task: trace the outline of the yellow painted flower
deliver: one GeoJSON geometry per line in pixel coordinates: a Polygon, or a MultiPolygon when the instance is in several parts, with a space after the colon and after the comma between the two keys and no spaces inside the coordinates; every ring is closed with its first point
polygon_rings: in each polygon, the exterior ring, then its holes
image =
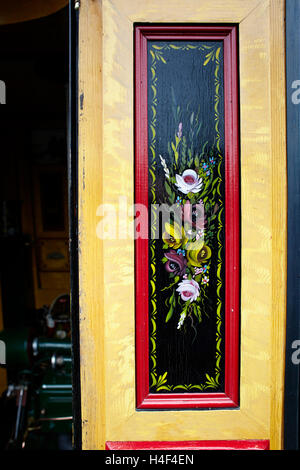
{"type": "Polygon", "coordinates": [[[184,246],[187,240],[185,234],[184,228],[179,226],[175,221],[174,226],[169,223],[165,223],[165,231],[162,236],[164,243],[168,244],[170,248],[177,249],[182,246],[184,246]]]}
{"type": "Polygon", "coordinates": [[[187,247],[187,257],[191,265],[198,267],[200,267],[202,263],[206,262],[211,256],[211,250],[209,246],[205,245],[203,240],[197,240],[199,241],[189,244],[191,245],[187,247]]]}

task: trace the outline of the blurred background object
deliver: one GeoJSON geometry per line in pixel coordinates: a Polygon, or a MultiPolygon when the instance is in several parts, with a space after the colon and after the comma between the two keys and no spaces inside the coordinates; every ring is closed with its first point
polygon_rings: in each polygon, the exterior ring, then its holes
{"type": "Polygon", "coordinates": [[[72,449],[72,391],[70,309],[69,297],[66,293],[55,299],[49,307],[45,307],[38,312],[35,325],[30,328],[8,328],[0,332],[0,339],[5,345],[5,357],[8,385],[2,394],[0,402],[0,449],[7,449],[48,449],[72,449]]]}
{"type": "Polygon", "coordinates": [[[8,24],[27,21],[50,15],[60,10],[68,4],[68,0],[11,0],[8,2],[2,2],[1,7],[0,24],[8,24]]]}
{"type": "Polygon", "coordinates": [[[71,349],[69,236],[67,157],[67,134],[69,66],[69,2],[65,0],[19,0],[0,3],[0,80],[5,83],[6,104],[0,107],[0,128],[1,148],[0,171],[0,342],[5,345],[5,363],[0,366],[0,448],[67,449],[72,448],[72,372],[71,349]]]}

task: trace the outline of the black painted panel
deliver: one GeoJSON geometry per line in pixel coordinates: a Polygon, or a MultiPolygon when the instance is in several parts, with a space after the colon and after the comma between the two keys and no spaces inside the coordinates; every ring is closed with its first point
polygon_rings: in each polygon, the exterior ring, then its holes
{"type": "Polygon", "coordinates": [[[224,263],[225,259],[224,240],[224,190],[224,130],[223,43],[216,41],[209,42],[201,41],[148,41],[148,109],[149,203],[152,207],[150,224],[149,263],[150,284],[149,288],[150,368],[150,392],[173,392],[213,392],[224,391],[224,298],[225,294],[224,263]],[[171,206],[174,213],[170,219],[166,206],[171,206]]]}

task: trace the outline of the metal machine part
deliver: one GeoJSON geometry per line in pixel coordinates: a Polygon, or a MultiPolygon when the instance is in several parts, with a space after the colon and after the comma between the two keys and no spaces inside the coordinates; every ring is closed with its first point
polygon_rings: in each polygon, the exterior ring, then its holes
{"type": "MultiPolygon", "coordinates": [[[[8,329],[0,332],[0,340],[4,342],[6,350],[6,366],[9,384],[7,389],[1,397],[0,408],[0,448],[31,448],[40,445],[42,435],[51,434],[52,438],[59,440],[59,436],[67,436],[71,442],[72,426],[72,363],[70,334],[66,327],[67,323],[64,318],[62,323],[64,326],[65,336],[62,340],[55,333],[51,336],[40,335],[35,331],[28,328],[20,329],[8,329]]],[[[45,439],[45,446],[49,446],[49,440],[45,439]]],[[[42,330],[47,333],[48,329],[42,330]]]]}

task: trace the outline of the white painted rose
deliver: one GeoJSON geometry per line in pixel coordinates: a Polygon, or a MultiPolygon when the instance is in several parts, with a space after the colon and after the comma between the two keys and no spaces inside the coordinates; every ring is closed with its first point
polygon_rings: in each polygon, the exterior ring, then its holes
{"type": "Polygon", "coordinates": [[[177,174],[176,175],[176,185],[180,191],[184,194],[188,194],[189,192],[196,193],[200,191],[203,185],[202,178],[199,178],[198,174],[193,170],[192,169],[188,169],[183,172],[181,176],[177,174]]]}
{"type": "Polygon", "coordinates": [[[179,293],[181,297],[184,301],[186,301],[190,300],[191,302],[196,300],[198,298],[199,294],[199,284],[195,281],[191,279],[192,280],[185,280],[181,281],[177,289],[176,289],[179,293]]]}

